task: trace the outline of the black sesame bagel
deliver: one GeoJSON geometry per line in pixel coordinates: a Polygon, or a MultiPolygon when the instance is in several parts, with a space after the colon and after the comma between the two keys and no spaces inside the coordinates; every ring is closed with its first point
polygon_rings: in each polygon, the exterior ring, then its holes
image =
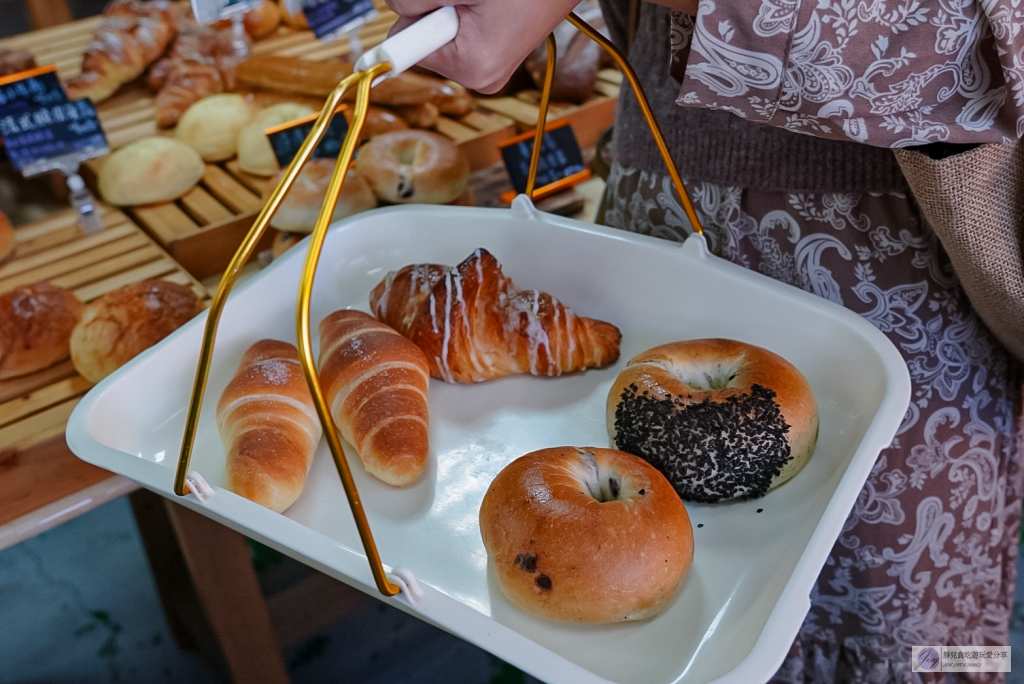
{"type": "Polygon", "coordinates": [[[725,499],[759,497],[794,476],[806,463],[815,448],[819,427],[817,407],[811,389],[803,375],[785,359],[760,347],[722,338],[669,343],[643,352],[630,361],[614,383],[608,397],[607,418],[608,431],[618,449],[643,457],[666,476],[683,499],[710,504],[725,499]]]}
{"type": "Polygon", "coordinates": [[[532,452],[514,461],[497,475],[485,496],[480,509],[480,529],[491,565],[504,595],[520,609],[549,619],[593,623],[605,623],[648,618],[660,612],[670,601],[691,564],[693,553],[692,527],[684,505],[662,474],[636,456],[609,449],[560,447],[532,452]]]}

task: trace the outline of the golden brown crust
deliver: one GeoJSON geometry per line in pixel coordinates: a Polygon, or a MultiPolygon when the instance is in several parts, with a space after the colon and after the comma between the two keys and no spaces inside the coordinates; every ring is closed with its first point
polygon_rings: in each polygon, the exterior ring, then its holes
{"type": "MultiPolygon", "coordinates": [[[[270,225],[277,230],[296,233],[311,233],[321,208],[325,200],[327,188],[336,163],[336,159],[315,158],[309,160],[301,171],[271,220],[270,225]]],[[[331,221],[340,219],[376,207],[376,198],[365,179],[353,171],[348,171],[331,221]]],[[[264,200],[268,199],[270,194],[277,185],[278,177],[273,184],[268,184],[264,200]]]]}
{"type": "Polygon", "coordinates": [[[72,361],[80,374],[92,382],[99,381],[146,349],[154,345],[196,315],[202,310],[202,302],[190,288],[163,280],[149,280],[119,288],[95,300],[85,307],[81,320],[72,333],[70,344],[72,361]]]}
{"type": "Polygon", "coordinates": [[[374,137],[361,149],[356,161],[356,168],[367,180],[378,197],[384,201],[396,203],[427,203],[444,204],[454,201],[466,191],[470,170],[468,160],[452,141],[436,133],[419,130],[406,130],[393,132],[374,137]]]}
{"type": "Polygon", "coordinates": [[[532,452],[514,461],[499,473],[485,494],[480,511],[480,528],[490,565],[505,596],[520,609],[553,620],[605,623],[648,618],[662,611],[672,599],[693,560],[693,540],[691,524],[685,507],[663,475],[641,459],[615,450],[594,448],[558,447],[532,452]]]}
{"type": "Polygon", "coordinates": [[[2,212],[0,212],[0,263],[2,263],[11,257],[15,248],[15,237],[14,230],[7,216],[2,212]]]}
{"type": "Polygon", "coordinates": [[[321,435],[321,426],[294,345],[276,340],[262,340],[253,344],[245,353],[234,376],[222,393],[216,409],[219,434],[227,449],[226,462],[227,489],[277,512],[286,510],[300,496],[321,435]]]}
{"type": "Polygon", "coordinates": [[[549,294],[535,290],[520,290],[502,271],[500,264],[488,251],[479,249],[455,268],[429,264],[412,265],[390,274],[371,292],[370,305],[376,316],[416,343],[430,360],[432,376],[450,382],[474,383],[518,373],[549,376],[612,365],[618,359],[621,334],[613,324],[575,315],[571,309],[549,294]]]}
{"type": "Polygon", "coordinates": [[[607,426],[614,443],[623,447],[616,435],[616,413],[627,389],[634,385],[639,393],[647,393],[652,400],[674,399],[685,405],[695,405],[707,400],[715,404],[723,403],[727,398],[750,394],[752,386],[759,385],[774,392],[774,399],[789,430],[787,436],[792,458],[771,481],[772,488],[788,480],[805,465],[814,449],[818,433],[818,411],[812,391],[807,381],[797,368],[781,356],[760,347],[728,339],[700,339],[668,343],[652,348],[634,357],[616,379],[609,393],[607,405],[607,426]]]}
{"type": "Polygon", "coordinates": [[[427,129],[435,127],[440,116],[440,112],[437,106],[430,102],[425,102],[417,105],[401,106],[397,106],[393,108],[395,113],[410,127],[422,129],[427,129]]]}
{"type": "Polygon", "coordinates": [[[427,398],[429,375],[427,360],[421,350],[394,330],[365,313],[342,309],[326,317],[320,324],[320,379],[333,417],[343,437],[355,448],[368,472],[391,485],[404,485],[415,481],[426,468],[429,449],[429,420],[427,398]]]}
{"type": "Polygon", "coordinates": [[[17,288],[0,296],[0,380],[27,374],[49,367],[67,357],[69,352],[69,341],[72,331],[82,314],[83,305],[70,290],[53,286],[48,283],[38,283],[17,288]]]}

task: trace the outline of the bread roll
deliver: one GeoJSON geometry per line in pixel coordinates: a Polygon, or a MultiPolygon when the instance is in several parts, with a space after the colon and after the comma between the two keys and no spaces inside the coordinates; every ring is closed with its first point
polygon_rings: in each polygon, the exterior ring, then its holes
{"type": "Polygon", "coordinates": [[[70,346],[72,361],[77,371],[84,377],[94,383],[99,381],[143,351],[161,340],[203,310],[201,301],[190,288],[163,280],[150,280],[125,286],[100,297],[86,306],[80,321],[71,335],[70,346]]]}
{"type": "Polygon", "coordinates": [[[429,448],[427,392],[429,383],[429,372],[426,357],[418,347],[391,328],[367,314],[351,310],[340,310],[326,317],[320,324],[320,380],[333,418],[342,437],[354,446],[368,472],[389,484],[404,485],[415,481],[426,468],[429,448]]]}
{"type": "Polygon", "coordinates": [[[175,137],[190,146],[206,161],[212,162],[226,160],[234,157],[237,151],[238,139],[241,129],[251,122],[256,112],[242,95],[231,93],[219,93],[201,99],[190,106],[181,117],[175,130],[175,137]]]}
{"type": "Polygon", "coordinates": [[[13,254],[15,246],[15,237],[13,227],[5,214],[0,211],[0,263],[4,262],[13,254]]]}
{"type": "Polygon", "coordinates": [[[139,140],[117,150],[107,158],[99,173],[98,188],[104,200],[115,205],[128,206],[170,201],[179,198],[187,192],[202,178],[206,168],[201,156],[186,144],[173,138],[156,136],[139,140]]]}
{"type": "Polygon", "coordinates": [[[27,374],[46,368],[66,358],[69,352],[69,339],[75,326],[82,314],[83,305],[70,290],[53,286],[48,283],[38,283],[17,288],[0,296],[0,380],[27,374]]]}
{"type": "Polygon", "coordinates": [[[419,130],[393,131],[376,137],[362,147],[356,160],[356,168],[367,180],[377,196],[384,201],[395,203],[432,203],[441,204],[452,202],[464,193],[467,187],[470,171],[469,163],[465,156],[451,140],[435,133],[419,130]]]}
{"type": "Polygon", "coordinates": [[[288,5],[282,0],[280,7],[280,11],[283,23],[292,28],[300,30],[309,30],[309,25],[304,13],[301,9],[294,14],[289,12],[288,5]]]}
{"type": "MultiPolygon", "coordinates": [[[[309,233],[313,231],[316,219],[325,200],[327,188],[336,163],[335,159],[315,158],[309,160],[302,170],[269,224],[277,230],[298,233],[309,233]]],[[[333,216],[332,221],[375,207],[377,200],[367,182],[358,174],[350,170],[346,175],[333,216]]],[[[265,194],[265,200],[276,186],[278,178],[265,194]]]]}
{"type": "MultiPolygon", "coordinates": [[[[260,4],[245,14],[243,18],[243,23],[246,34],[253,39],[260,39],[272,33],[281,22],[283,10],[279,9],[276,3],[270,0],[263,0],[260,4]]],[[[229,19],[214,23],[213,28],[222,30],[231,28],[232,23],[229,19]]]]}
{"type": "Polygon", "coordinates": [[[532,452],[512,462],[495,477],[480,506],[479,525],[491,568],[504,595],[520,609],[549,619],[593,623],[610,623],[648,618],[662,611],[674,596],[693,559],[693,533],[687,510],[663,475],[638,457],[610,449],[558,447],[532,452]]]}
{"type": "Polygon", "coordinates": [[[260,176],[271,176],[278,172],[280,168],[265,130],[312,114],[315,110],[307,105],[285,102],[268,107],[258,112],[250,123],[242,128],[239,134],[237,149],[239,166],[243,171],[260,176]]]}
{"type": "Polygon", "coordinates": [[[275,340],[262,340],[253,344],[243,355],[237,371],[220,398],[216,411],[219,434],[226,447],[226,485],[229,490],[277,512],[286,510],[301,494],[322,430],[294,345],[275,340]]]}

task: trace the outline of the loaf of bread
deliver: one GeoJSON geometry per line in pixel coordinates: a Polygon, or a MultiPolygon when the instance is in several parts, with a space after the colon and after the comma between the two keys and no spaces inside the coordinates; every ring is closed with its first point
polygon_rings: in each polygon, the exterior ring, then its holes
{"type": "Polygon", "coordinates": [[[17,288],[0,296],[0,380],[27,374],[46,368],[66,358],[69,352],[69,339],[75,326],[81,317],[83,305],[71,291],[45,283],[38,283],[17,288]]]}
{"type": "Polygon", "coordinates": [[[341,436],[355,448],[368,472],[389,484],[404,485],[415,481],[426,468],[429,447],[427,393],[429,381],[428,361],[420,349],[393,329],[364,313],[351,310],[340,310],[326,317],[320,324],[319,374],[325,396],[341,436]]]}
{"type": "Polygon", "coordinates": [[[98,174],[98,188],[104,200],[114,205],[127,206],[169,201],[180,197],[193,187],[202,177],[206,169],[204,162],[198,153],[186,144],[174,138],[156,136],[136,141],[117,150],[106,159],[98,174]]]}
{"type": "Polygon", "coordinates": [[[226,485],[229,490],[277,512],[286,510],[301,494],[322,430],[294,345],[275,340],[261,340],[252,345],[243,356],[237,371],[220,398],[216,411],[219,434],[226,448],[226,485]]]}
{"type": "Polygon", "coordinates": [[[236,155],[239,132],[254,118],[255,110],[242,95],[231,93],[219,93],[204,98],[191,105],[181,117],[175,130],[175,137],[189,145],[206,161],[220,161],[232,158],[236,155]]]}
{"type": "Polygon", "coordinates": [[[102,379],[146,349],[154,345],[203,310],[201,301],[190,288],[163,280],[148,280],[119,288],[89,303],[70,337],[70,351],[73,364],[82,376],[94,383],[102,379]]]}
{"type": "MultiPolygon", "coordinates": [[[[321,208],[325,200],[327,188],[336,163],[335,159],[313,158],[306,163],[269,224],[277,230],[296,233],[311,233],[321,208]]],[[[375,207],[377,198],[364,178],[350,169],[346,175],[336,207],[332,215],[332,221],[375,207]]],[[[266,191],[266,197],[277,186],[278,179],[266,191]]]]}
{"type": "Polygon", "coordinates": [[[271,176],[281,170],[265,130],[312,114],[315,110],[307,105],[285,102],[269,107],[258,112],[250,123],[243,127],[239,133],[237,148],[239,166],[245,172],[261,176],[271,176]]]}

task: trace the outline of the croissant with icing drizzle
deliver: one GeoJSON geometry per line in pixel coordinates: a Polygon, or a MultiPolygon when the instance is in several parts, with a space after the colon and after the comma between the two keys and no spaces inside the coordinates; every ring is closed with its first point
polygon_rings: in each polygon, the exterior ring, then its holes
{"type": "Polygon", "coordinates": [[[411,265],[390,274],[374,288],[370,298],[371,309],[377,317],[416,343],[427,354],[432,377],[450,382],[473,383],[519,373],[549,376],[612,365],[619,357],[620,330],[609,323],[578,316],[553,296],[536,290],[521,290],[504,274],[498,261],[487,250],[479,249],[456,267],[428,264],[411,265]]]}

